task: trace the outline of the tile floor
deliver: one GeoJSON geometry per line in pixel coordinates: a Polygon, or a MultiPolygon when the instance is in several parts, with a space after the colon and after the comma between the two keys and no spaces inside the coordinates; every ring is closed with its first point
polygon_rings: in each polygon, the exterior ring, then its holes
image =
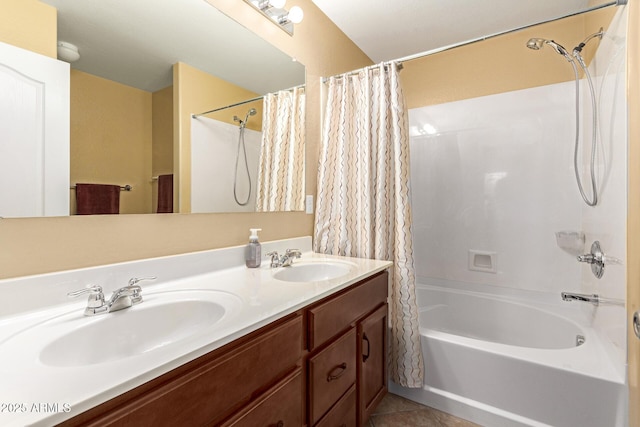
{"type": "Polygon", "coordinates": [[[479,427],[475,424],[470,422],[432,408],[428,407],[389,393],[380,404],[370,419],[368,427],[479,427]]]}

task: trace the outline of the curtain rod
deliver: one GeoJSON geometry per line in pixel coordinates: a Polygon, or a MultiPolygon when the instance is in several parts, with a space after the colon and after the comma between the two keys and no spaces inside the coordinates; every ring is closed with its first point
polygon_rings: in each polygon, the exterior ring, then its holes
{"type": "MultiPolygon", "coordinates": [[[[231,108],[249,103],[261,100],[264,98],[264,95],[255,98],[243,101],[233,104],[218,108],[201,113],[197,114],[192,114],[192,118],[196,119],[201,116],[208,114],[226,109],[231,108]]],[[[279,92],[284,91],[291,91],[295,89],[300,88],[305,89],[305,84],[300,85],[296,86],[279,91],[279,92]]],[[[278,94],[275,91],[274,94],[278,94]]]]}
{"type": "MultiPolygon", "coordinates": [[[[337,79],[342,78],[345,76],[355,75],[363,71],[371,70],[376,68],[380,66],[380,64],[373,64],[375,65],[368,66],[339,75],[331,76],[337,79]]],[[[386,67],[395,64],[397,67],[398,71],[403,69],[402,63],[395,61],[384,61],[382,64],[386,67]]],[[[329,77],[323,77],[321,82],[326,83],[331,78],[329,77]]]]}
{"type": "MultiPolygon", "coordinates": [[[[400,71],[402,68],[402,63],[426,57],[438,53],[469,45],[503,35],[513,33],[539,25],[557,21],[570,17],[597,10],[612,6],[626,5],[629,0],[615,0],[607,3],[589,8],[589,9],[564,15],[559,17],[515,28],[516,29],[507,30],[465,41],[423,52],[403,57],[390,61],[384,61],[385,64],[397,63],[400,71]]],[[[374,65],[347,73],[346,75],[354,74],[378,66],[374,65]]],[[[328,82],[329,78],[323,76],[322,81],[324,83],[328,82]]]]}

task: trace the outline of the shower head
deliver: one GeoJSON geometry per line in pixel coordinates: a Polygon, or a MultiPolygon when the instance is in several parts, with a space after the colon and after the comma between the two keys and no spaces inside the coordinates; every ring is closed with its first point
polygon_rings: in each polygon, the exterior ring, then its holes
{"type": "Polygon", "coordinates": [[[257,112],[255,108],[252,108],[248,110],[246,115],[245,118],[244,122],[245,126],[248,121],[249,116],[253,116],[256,115],[257,112]]]}
{"type": "Polygon", "coordinates": [[[255,108],[252,108],[248,110],[244,121],[234,114],[233,119],[234,122],[239,122],[241,130],[242,129],[246,126],[249,116],[255,116],[257,112],[255,108]]]}
{"type": "Polygon", "coordinates": [[[563,55],[567,61],[572,62],[573,58],[569,54],[567,50],[561,45],[552,40],[549,40],[541,38],[530,38],[527,43],[527,47],[533,50],[540,50],[544,45],[548,45],[552,48],[559,54],[563,55]]]}
{"type": "Polygon", "coordinates": [[[527,47],[533,50],[540,50],[543,46],[546,40],[541,38],[530,38],[527,43],[527,47]]]}

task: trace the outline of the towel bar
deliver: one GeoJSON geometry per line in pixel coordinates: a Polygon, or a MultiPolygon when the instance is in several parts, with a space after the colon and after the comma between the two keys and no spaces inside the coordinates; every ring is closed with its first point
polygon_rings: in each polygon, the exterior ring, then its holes
{"type": "MultiPolygon", "coordinates": [[[[130,191],[132,190],[132,186],[127,184],[128,185],[122,186],[120,186],[121,191],[130,191]]],[[[76,186],[70,186],[70,189],[76,189],[76,186]]]]}

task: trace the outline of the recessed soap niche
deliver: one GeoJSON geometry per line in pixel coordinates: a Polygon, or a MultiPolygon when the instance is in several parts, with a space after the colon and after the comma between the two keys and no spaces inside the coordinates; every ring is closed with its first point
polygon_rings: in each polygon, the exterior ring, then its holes
{"type": "Polygon", "coordinates": [[[468,250],[468,269],[472,271],[477,271],[496,274],[497,272],[497,252],[476,250],[468,250]]]}

